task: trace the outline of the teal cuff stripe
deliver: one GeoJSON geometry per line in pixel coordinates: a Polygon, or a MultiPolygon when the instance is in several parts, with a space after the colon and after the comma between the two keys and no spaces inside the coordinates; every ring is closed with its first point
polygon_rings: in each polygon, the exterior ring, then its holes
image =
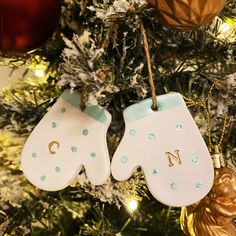
{"type": "MultiPolygon", "coordinates": [[[[86,107],[86,108],[83,112],[90,116],[90,117],[103,124],[105,124],[106,123],[108,119],[106,113],[98,106],[89,106],[91,107],[86,107]]],[[[66,90],[62,93],[61,98],[66,101],[73,106],[79,109],[80,109],[80,105],[81,99],[79,94],[75,93],[70,93],[70,91],[68,90],[66,90]]]]}
{"type": "Polygon", "coordinates": [[[182,105],[185,104],[185,103],[181,94],[177,93],[170,93],[172,94],[168,94],[157,96],[157,101],[158,111],[153,111],[151,107],[152,105],[152,99],[150,98],[146,99],[143,101],[139,103],[132,105],[124,110],[123,114],[126,122],[130,122],[133,121],[146,117],[150,115],[154,112],[158,112],[172,109],[182,105]]]}

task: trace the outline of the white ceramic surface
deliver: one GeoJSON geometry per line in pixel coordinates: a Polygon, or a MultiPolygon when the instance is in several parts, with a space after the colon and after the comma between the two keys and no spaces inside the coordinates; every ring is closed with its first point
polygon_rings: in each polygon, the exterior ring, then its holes
{"type": "Polygon", "coordinates": [[[206,145],[181,95],[177,93],[162,95],[157,97],[159,111],[152,111],[151,106],[151,99],[144,100],[143,102],[128,107],[124,112],[124,117],[126,125],[125,133],[114,155],[111,166],[112,175],[117,180],[124,181],[131,177],[132,173],[140,165],[144,173],[149,190],[156,199],[164,204],[177,207],[189,205],[205,197],[212,187],[214,176],[214,171],[212,161],[206,145]]]}
{"type": "Polygon", "coordinates": [[[67,89],[38,124],[27,140],[23,149],[21,162],[23,171],[28,180],[38,188],[49,191],[56,191],[65,188],[77,175],[81,170],[83,164],[88,178],[93,185],[100,185],[104,183],[110,175],[110,161],[107,147],[106,134],[111,121],[111,116],[108,112],[103,110],[99,107],[87,107],[83,113],[80,109],[80,97],[76,94],[71,94],[67,89]]]}

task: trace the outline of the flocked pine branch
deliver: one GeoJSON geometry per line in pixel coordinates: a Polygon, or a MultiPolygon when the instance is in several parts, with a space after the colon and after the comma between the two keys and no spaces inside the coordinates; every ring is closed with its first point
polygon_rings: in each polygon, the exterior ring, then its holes
{"type": "MultiPolygon", "coordinates": [[[[61,20],[57,30],[48,43],[32,53],[20,56],[2,55],[2,61],[15,67],[21,64],[33,67],[37,64],[43,63],[47,65],[49,77],[45,80],[23,80],[4,90],[0,97],[0,127],[13,133],[2,133],[1,146],[1,165],[0,174],[5,177],[1,179],[0,218],[0,234],[13,235],[79,235],[97,235],[101,233],[113,235],[160,235],[164,232],[168,235],[182,235],[178,223],[179,209],[165,207],[150,196],[146,189],[142,174],[136,172],[130,180],[121,183],[110,179],[105,185],[95,187],[89,183],[84,173],[79,174],[71,187],[56,193],[43,192],[30,185],[20,170],[20,153],[25,139],[65,88],[81,92],[86,104],[100,104],[112,113],[113,120],[107,136],[111,157],[114,152],[124,131],[122,112],[124,108],[149,96],[149,86],[147,80],[147,69],[140,27],[140,18],[143,22],[147,33],[157,94],[176,91],[193,100],[205,99],[213,82],[218,81],[207,103],[212,123],[212,139],[216,144],[219,139],[225,112],[229,115],[229,121],[222,147],[225,156],[231,165],[236,165],[235,154],[235,97],[235,57],[236,53],[235,42],[221,37],[222,31],[221,26],[227,17],[234,19],[236,12],[236,1],[230,1],[218,18],[211,24],[193,32],[181,32],[167,28],[160,24],[156,14],[144,0],[124,0],[120,1],[104,0],[63,0],[61,20]],[[130,196],[142,201],[138,210],[132,215],[126,210],[126,202],[130,196]],[[126,227],[122,229],[128,219],[131,219],[126,227]]],[[[207,142],[206,118],[201,107],[192,107],[190,110],[207,142]]]]}

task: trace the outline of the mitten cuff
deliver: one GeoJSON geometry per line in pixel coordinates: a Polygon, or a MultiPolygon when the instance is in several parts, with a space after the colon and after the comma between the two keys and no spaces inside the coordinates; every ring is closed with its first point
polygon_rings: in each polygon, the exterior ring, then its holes
{"type": "MultiPolygon", "coordinates": [[[[108,122],[109,120],[108,114],[104,111],[102,109],[100,106],[89,106],[91,107],[86,107],[86,108],[83,112],[90,116],[92,118],[99,122],[99,123],[104,124],[108,122]]],[[[80,109],[81,99],[79,94],[77,93],[71,93],[70,90],[66,90],[62,93],[61,98],[66,101],[71,105],[80,109]]]]}
{"type": "Polygon", "coordinates": [[[151,107],[152,105],[152,100],[151,98],[145,99],[145,100],[141,102],[128,107],[123,111],[125,121],[127,122],[131,122],[146,117],[150,115],[154,112],[158,112],[173,109],[180,106],[185,103],[181,94],[177,93],[171,93],[169,94],[168,94],[157,96],[157,101],[158,111],[153,111],[151,107]]]}

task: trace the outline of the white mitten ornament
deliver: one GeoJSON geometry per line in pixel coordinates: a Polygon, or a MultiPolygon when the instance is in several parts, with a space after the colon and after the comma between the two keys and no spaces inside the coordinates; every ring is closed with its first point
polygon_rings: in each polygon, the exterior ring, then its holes
{"type": "Polygon", "coordinates": [[[152,99],[147,99],[140,103],[128,107],[123,113],[126,125],[125,133],[119,146],[114,155],[111,166],[112,175],[117,180],[122,181],[127,180],[138,166],[141,166],[145,176],[148,188],[155,198],[164,204],[177,207],[190,205],[206,196],[213,184],[214,175],[214,171],[211,157],[200,133],[181,95],[177,93],[162,95],[157,97],[158,107],[158,111],[153,111],[151,107],[152,105],[152,99]]]}
{"type": "Polygon", "coordinates": [[[101,185],[106,181],[110,174],[110,161],[107,147],[106,134],[111,121],[111,115],[97,106],[92,107],[88,107],[82,112],[80,109],[80,96],[77,94],[71,94],[67,89],[39,123],[29,137],[23,149],[21,162],[23,171],[28,180],[38,188],[49,191],[56,191],[65,188],[77,175],[81,170],[83,164],[88,178],[93,185],[101,185]]]}

